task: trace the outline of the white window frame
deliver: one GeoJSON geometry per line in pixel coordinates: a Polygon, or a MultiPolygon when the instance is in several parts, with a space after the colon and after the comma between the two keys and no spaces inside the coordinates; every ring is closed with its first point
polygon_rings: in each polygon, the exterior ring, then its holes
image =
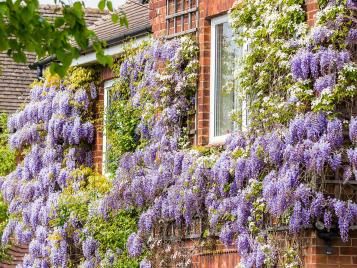
{"type": "MultiPolygon", "coordinates": [[[[216,114],[215,107],[216,107],[215,103],[216,99],[215,94],[216,88],[215,90],[217,76],[215,72],[216,72],[216,61],[217,63],[216,54],[216,36],[217,38],[216,29],[217,25],[229,22],[229,16],[230,15],[226,14],[221,16],[213,18],[211,21],[211,41],[210,64],[210,103],[209,126],[209,145],[219,145],[224,144],[226,140],[230,135],[230,134],[223,135],[219,136],[214,136],[215,122],[215,112],[216,114]]],[[[242,104],[242,131],[246,131],[247,127],[247,119],[246,121],[248,111],[247,110],[247,105],[246,100],[243,100],[242,104]]],[[[247,50],[249,46],[245,45],[245,50],[247,50]]]]}
{"type": "Polygon", "coordinates": [[[103,135],[102,154],[102,174],[108,176],[110,175],[106,169],[107,163],[107,138],[106,131],[107,113],[107,109],[109,106],[109,92],[111,88],[112,88],[115,81],[115,79],[111,79],[104,82],[104,111],[103,130],[103,135]]]}

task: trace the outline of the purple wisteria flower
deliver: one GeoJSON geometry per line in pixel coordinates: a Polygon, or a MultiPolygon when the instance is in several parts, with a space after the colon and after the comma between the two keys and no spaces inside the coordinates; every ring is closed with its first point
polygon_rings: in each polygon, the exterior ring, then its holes
{"type": "Polygon", "coordinates": [[[140,263],[140,268],[152,268],[151,262],[149,260],[145,259],[143,259],[140,263]]]}
{"type": "Polygon", "coordinates": [[[347,43],[352,44],[356,44],[357,42],[357,29],[350,29],[350,30],[347,37],[347,43]]]}
{"type": "Polygon", "coordinates": [[[312,38],[315,44],[322,44],[328,41],[330,41],[329,40],[333,33],[333,31],[329,29],[325,26],[319,26],[321,27],[316,27],[313,29],[312,38]]]}
{"type": "Polygon", "coordinates": [[[314,88],[316,92],[320,93],[324,90],[332,90],[336,83],[336,78],[335,74],[329,74],[318,78],[315,82],[314,84],[314,88]]]}
{"type": "Polygon", "coordinates": [[[357,10],[357,2],[354,0],[347,0],[347,8],[354,10],[357,10]]]}
{"type": "Polygon", "coordinates": [[[352,117],[349,124],[349,136],[350,140],[354,143],[357,143],[357,119],[356,117],[352,117]]]}
{"type": "Polygon", "coordinates": [[[139,256],[142,252],[143,244],[142,240],[137,234],[133,233],[129,236],[127,243],[127,247],[129,255],[134,257],[139,256]]]}

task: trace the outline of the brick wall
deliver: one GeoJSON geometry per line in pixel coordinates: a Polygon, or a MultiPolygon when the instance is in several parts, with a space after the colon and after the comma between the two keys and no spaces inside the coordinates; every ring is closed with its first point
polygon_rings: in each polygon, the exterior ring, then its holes
{"type": "Polygon", "coordinates": [[[99,90],[98,95],[98,99],[95,106],[96,122],[96,127],[95,142],[93,148],[94,166],[96,171],[101,172],[102,172],[103,154],[103,127],[104,105],[104,82],[113,78],[114,77],[113,73],[110,68],[105,68],[101,73],[99,90]]]}
{"type": "Polygon", "coordinates": [[[11,259],[9,260],[5,260],[1,262],[0,263],[0,268],[14,268],[19,266],[17,265],[21,265],[24,257],[28,252],[28,246],[26,245],[21,246],[19,245],[12,245],[7,252],[11,259]]]}
{"type": "Polygon", "coordinates": [[[307,21],[309,25],[309,26],[313,26],[314,24],[315,19],[315,15],[318,10],[318,0],[305,0],[307,16],[307,21]]]}
{"type": "Polygon", "coordinates": [[[326,246],[324,241],[317,237],[316,233],[314,231],[311,235],[311,242],[310,246],[306,249],[304,257],[305,261],[304,267],[309,268],[348,268],[357,267],[357,231],[351,231],[349,240],[346,242],[342,242],[341,239],[337,238],[332,242],[332,254],[327,256],[326,252],[326,246]]]}
{"type": "Polygon", "coordinates": [[[149,6],[151,10],[149,15],[151,22],[152,26],[152,30],[154,37],[160,37],[165,35],[166,33],[166,19],[165,21],[166,13],[166,0],[151,0],[149,6]]]}

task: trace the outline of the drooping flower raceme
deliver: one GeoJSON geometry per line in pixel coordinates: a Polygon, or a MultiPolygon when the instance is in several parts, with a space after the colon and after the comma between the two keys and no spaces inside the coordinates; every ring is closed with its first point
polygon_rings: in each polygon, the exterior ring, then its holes
{"type": "MultiPolygon", "coordinates": [[[[81,166],[92,166],[92,160],[91,145],[94,139],[94,127],[89,116],[91,97],[88,90],[82,89],[72,89],[60,84],[54,85],[46,83],[35,86],[30,93],[31,99],[24,109],[14,114],[8,122],[8,126],[11,133],[10,142],[13,149],[28,151],[21,163],[17,166],[16,170],[7,176],[2,183],[1,191],[5,199],[9,204],[9,211],[12,219],[8,224],[3,234],[3,243],[7,242],[11,233],[18,244],[29,244],[29,254],[25,257],[23,267],[63,267],[67,266],[69,243],[64,226],[54,229],[50,221],[55,219],[59,195],[71,180],[73,171],[81,166]]],[[[94,84],[91,88],[92,97],[96,97],[94,84]]]]}

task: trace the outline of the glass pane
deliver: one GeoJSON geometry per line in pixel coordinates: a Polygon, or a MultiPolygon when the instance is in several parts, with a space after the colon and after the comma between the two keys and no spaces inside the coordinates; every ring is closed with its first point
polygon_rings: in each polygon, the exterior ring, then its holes
{"type": "Polygon", "coordinates": [[[214,136],[220,136],[228,134],[238,129],[238,126],[231,121],[231,112],[234,110],[242,109],[235,96],[235,93],[237,85],[234,78],[234,70],[243,54],[243,49],[238,47],[232,39],[233,35],[229,23],[224,23],[216,25],[216,51],[215,90],[214,136]]]}

